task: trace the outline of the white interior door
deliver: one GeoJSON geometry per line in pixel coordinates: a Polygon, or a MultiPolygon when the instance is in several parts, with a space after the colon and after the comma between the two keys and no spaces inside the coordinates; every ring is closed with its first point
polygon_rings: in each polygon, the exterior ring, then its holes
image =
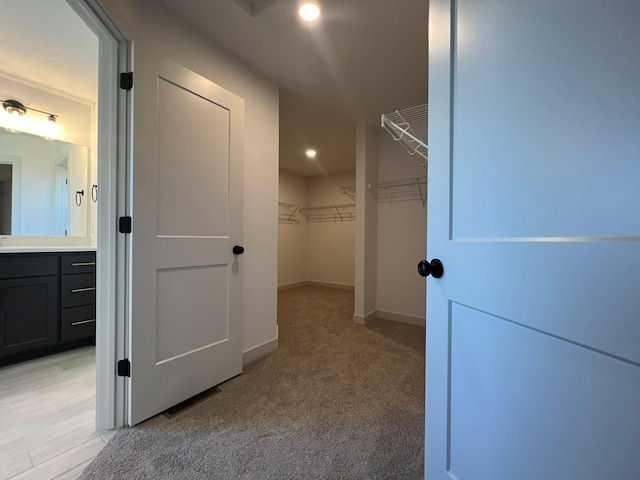
{"type": "Polygon", "coordinates": [[[147,47],[136,43],[134,50],[133,210],[132,263],[130,342],[131,376],[129,390],[129,424],[133,425],[240,373],[242,369],[241,342],[242,301],[241,294],[241,259],[232,252],[234,244],[242,244],[242,213],[244,101],[208,80],[173,62],[153,55],[147,47]]]}
{"type": "Polygon", "coordinates": [[[640,479],[640,158],[640,2],[624,0],[430,0],[430,87],[428,254],[444,263],[444,277],[428,280],[425,478],[469,480],[640,479]]]}

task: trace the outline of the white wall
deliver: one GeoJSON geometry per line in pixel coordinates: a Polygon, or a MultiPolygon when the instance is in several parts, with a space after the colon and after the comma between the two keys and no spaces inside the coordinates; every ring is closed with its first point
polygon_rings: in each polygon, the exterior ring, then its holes
{"type": "MultiPolygon", "coordinates": [[[[426,231],[426,210],[419,199],[396,202],[377,202],[377,296],[376,303],[377,315],[382,318],[399,319],[420,323],[425,320],[426,297],[425,279],[417,274],[416,268],[419,261],[425,259],[426,231]]],[[[378,182],[424,176],[426,172],[425,168],[419,165],[415,156],[411,156],[385,132],[381,132],[378,138],[378,182]]]]}
{"type": "MultiPolygon", "coordinates": [[[[283,286],[296,284],[307,280],[307,226],[304,216],[297,212],[296,217],[300,224],[279,223],[278,228],[278,285],[283,286]]],[[[308,181],[306,177],[280,168],[279,187],[279,202],[302,206],[307,206],[308,181]]]]}
{"type": "Polygon", "coordinates": [[[102,6],[128,40],[143,42],[159,54],[167,57],[245,99],[245,144],[244,245],[246,249],[243,259],[244,278],[243,297],[243,351],[247,359],[256,352],[265,353],[277,345],[277,239],[279,98],[278,87],[170,13],[156,2],[145,0],[101,0],[102,6]]]}
{"type": "MultiPolygon", "coordinates": [[[[307,280],[344,286],[355,286],[355,221],[338,221],[334,222],[307,222],[307,280]]],[[[355,186],[355,171],[335,174],[309,177],[308,207],[315,207],[339,204],[346,204],[353,203],[352,199],[340,192],[340,186],[355,186]]]]}
{"type": "Polygon", "coordinates": [[[357,125],[356,132],[356,264],[354,314],[353,319],[355,323],[364,324],[376,316],[377,276],[377,204],[374,190],[368,190],[368,184],[377,184],[378,166],[377,152],[378,132],[363,122],[357,125]]]}

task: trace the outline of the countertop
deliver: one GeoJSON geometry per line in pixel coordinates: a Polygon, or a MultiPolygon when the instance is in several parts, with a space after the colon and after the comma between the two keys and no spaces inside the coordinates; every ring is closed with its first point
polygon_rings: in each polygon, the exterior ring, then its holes
{"type": "Polygon", "coordinates": [[[28,246],[20,247],[16,246],[10,247],[6,247],[2,246],[0,249],[0,254],[7,253],[28,253],[51,252],[83,252],[96,251],[96,247],[67,246],[48,247],[28,246]]]}

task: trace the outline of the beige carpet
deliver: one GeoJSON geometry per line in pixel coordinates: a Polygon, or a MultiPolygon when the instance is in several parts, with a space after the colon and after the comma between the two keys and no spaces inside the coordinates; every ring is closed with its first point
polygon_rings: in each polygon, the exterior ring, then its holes
{"type": "Polygon", "coordinates": [[[246,367],[243,374],[221,385],[220,392],[172,418],[158,416],[136,427],[120,430],[83,474],[81,479],[416,479],[423,478],[424,419],[424,328],[377,320],[365,327],[352,324],[353,292],[317,287],[302,287],[279,293],[279,350],[246,367]]]}

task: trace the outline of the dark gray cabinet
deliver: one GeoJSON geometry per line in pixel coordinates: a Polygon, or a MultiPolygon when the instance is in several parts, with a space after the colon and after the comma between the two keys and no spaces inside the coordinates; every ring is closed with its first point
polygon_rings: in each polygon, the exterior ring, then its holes
{"type": "Polygon", "coordinates": [[[88,337],[95,335],[96,314],[95,310],[96,292],[95,267],[95,252],[71,254],[61,256],[61,282],[60,295],[61,317],[61,341],[66,342],[88,337]]]}
{"type": "Polygon", "coordinates": [[[71,347],[83,341],[92,341],[95,335],[95,252],[75,252],[71,253],[25,253],[0,255],[0,364],[5,364],[71,347]]]}
{"type": "Polygon", "coordinates": [[[57,343],[59,327],[57,306],[58,276],[43,276],[0,280],[0,324],[2,324],[2,340],[0,346],[0,355],[5,356],[17,354],[36,349],[49,346],[57,343]]]}

